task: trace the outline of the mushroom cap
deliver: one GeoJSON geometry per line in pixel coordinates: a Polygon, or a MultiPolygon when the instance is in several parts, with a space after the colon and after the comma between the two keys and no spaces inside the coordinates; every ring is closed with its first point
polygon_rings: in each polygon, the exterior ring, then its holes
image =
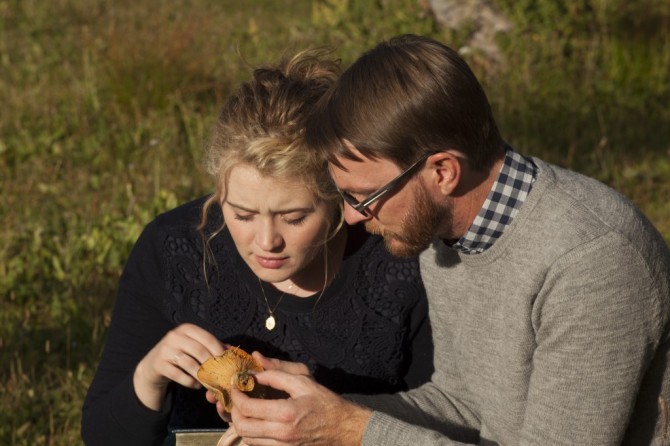
{"type": "Polygon", "coordinates": [[[197,373],[197,377],[203,386],[215,394],[217,401],[221,402],[227,412],[232,410],[233,404],[230,395],[230,390],[233,386],[253,397],[265,398],[267,387],[256,383],[253,373],[263,371],[263,367],[255,361],[251,355],[236,346],[225,351],[221,356],[213,357],[202,363],[197,373]]]}

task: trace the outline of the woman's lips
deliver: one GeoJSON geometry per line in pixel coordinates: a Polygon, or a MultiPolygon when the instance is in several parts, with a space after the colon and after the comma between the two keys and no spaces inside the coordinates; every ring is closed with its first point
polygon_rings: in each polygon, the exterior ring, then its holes
{"type": "Polygon", "coordinates": [[[282,267],[286,263],[288,259],[287,257],[278,258],[274,257],[270,258],[271,257],[264,257],[256,255],[256,260],[260,266],[264,268],[271,269],[278,269],[282,267]]]}

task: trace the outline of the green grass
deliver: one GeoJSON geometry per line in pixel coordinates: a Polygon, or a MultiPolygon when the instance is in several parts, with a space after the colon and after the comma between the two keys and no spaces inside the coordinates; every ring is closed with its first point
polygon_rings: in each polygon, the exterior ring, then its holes
{"type": "MultiPolygon", "coordinates": [[[[249,75],[250,66],[277,59],[282,53],[313,46],[332,45],[345,64],[379,40],[404,32],[431,35],[459,49],[470,30],[442,31],[415,0],[344,1],[188,1],[0,0],[0,229],[0,445],[78,445],[80,407],[100,353],[121,268],[138,232],[155,214],[208,191],[210,183],[200,166],[201,150],[216,113],[231,88],[249,75]]],[[[499,0],[497,4],[514,23],[514,29],[499,39],[506,63],[494,71],[477,52],[466,55],[489,93],[505,137],[521,150],[596,177],[632,198],[670,242],[670,30],[670,5],[660,0],[637,1],[499,0]]]]}

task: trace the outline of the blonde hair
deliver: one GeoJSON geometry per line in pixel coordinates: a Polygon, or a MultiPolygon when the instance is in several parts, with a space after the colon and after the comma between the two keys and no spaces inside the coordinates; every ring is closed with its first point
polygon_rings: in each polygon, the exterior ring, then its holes
{"type": "MultiPolygon", "coordinates": [[[[329,177],[325,160],[319,153],[308,148],[304,139],[305,123],[316,103],[336,80],[340,72],[340,60],[326,58],[331,52],[325,49],[313,49],[303,51],[272,66],[255,68],[251,80],[243,82],[224,104],[213,130],[205,155],[205,166],[208,173],[213,177],[215,185],[214,192],[204,204],[199,229],[202,233],[207,223],[208,213],[212,206],[221,206],[226,198],[228,181],[232,168],[242,164],[252,166],[265,176],[302,182],[314,195],[315,198],[333,206],[333,218],[328,233],[332,236],[342,224],[342,206],[340,196],[329,177]]],[[[223,229],[225,222],[213,234],[203,235],[206,244],[223,229]]]]}

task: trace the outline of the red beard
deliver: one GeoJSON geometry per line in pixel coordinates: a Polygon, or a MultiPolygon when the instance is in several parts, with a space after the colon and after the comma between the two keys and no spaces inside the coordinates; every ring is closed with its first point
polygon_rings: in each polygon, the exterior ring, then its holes
{"type": "Polygon", "coordinates": [[[451,211],[447,208],[436,204],[431,198],[422,182],[418,182],[418,186],[414,188],[414,204],[400,221],[400,230],[396,232],[382,229],[373,221],[365,221],[365,228],[369,232],[383,237],[387,249],[391,254],[402,257],[413,257],[418,255],[428,247],[433,239],[437,234],[441,225],[450,225],[452,218],[451,211]]]}

